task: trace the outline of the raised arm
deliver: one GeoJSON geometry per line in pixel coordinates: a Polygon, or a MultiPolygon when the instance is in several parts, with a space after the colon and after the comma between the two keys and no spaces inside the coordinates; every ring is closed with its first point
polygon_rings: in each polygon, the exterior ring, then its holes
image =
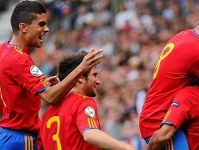
{"type": "Polygon", "coordinates": [[[88,70],[89,70],[94,66],[100,63],[103,56],[101,54],[102,50],[93,50],[87,54],[84,58],[80,65],[69,74],[65,79],[53,86],[51,86],[45,89],[42,93],[38,93],[39,96],[46,102],[52,105],[54,105],[56,104],[64,98],[64,97],[72,88],[74,86],[81,75],[88,70]]]}

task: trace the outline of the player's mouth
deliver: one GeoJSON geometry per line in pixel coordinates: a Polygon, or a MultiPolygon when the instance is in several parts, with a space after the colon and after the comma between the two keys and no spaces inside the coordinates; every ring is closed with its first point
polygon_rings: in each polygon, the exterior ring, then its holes
{"type": "Polygon", "coordinates": [[[40,36],[39,37],[40,40],[43,44],[42,36],[44,35],[40,36]]]}

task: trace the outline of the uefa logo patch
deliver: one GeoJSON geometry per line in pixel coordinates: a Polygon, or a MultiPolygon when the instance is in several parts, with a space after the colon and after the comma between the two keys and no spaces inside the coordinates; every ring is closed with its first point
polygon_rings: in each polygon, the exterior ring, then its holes
{"type": "Polygon", "coordinates": [[[85,114],[93,118],[95,117],[95,109],[94,111],[93,107],[89,106],[85,109],[85,114]]]}
{"type": "Polygon", "coordinates": [[[179,107],[180,104],[177,102],[173,102],[172,101],[171,106],[179,107]]]}
{"type": "Polygon", "coordinates": [[[30,68],[30,73],[34,76],[41,76],[43,73],[38,69],[40,68],[38,68],[34,65],[33,64],[30,68]]]}

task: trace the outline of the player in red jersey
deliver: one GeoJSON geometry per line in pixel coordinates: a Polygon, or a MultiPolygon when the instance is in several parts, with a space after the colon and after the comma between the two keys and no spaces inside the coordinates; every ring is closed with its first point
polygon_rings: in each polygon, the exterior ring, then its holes
{"type": "Polygon", "coordinates": [[[46,79],[44,75],[34,64],[29,55],[29,49],[32,47],[41,47],[43,42],[42,37],[48,32],[46,10],[43,5],[36,1],[24,1],[17,4],[13,11],[11,18],[11,23],[13,34],[11,40],[0,44],[0,112],[3,117],[0,121],[0,150],[14,150],[18,149],[23,150],[29,150],[36,149],[36,140],[40,125],[40,120],[38,114],[40,107],[40,100],[42,99],[46,102],[53,105],[57,104],[70,90],[74,86],[81,75],[88,70],[100,62],[102,57],[101,50],[91,51],[77,68],[66,78],[59,83],[58,82],[57,77],[46,79]]]}
{"type": "Polygon", "coordinates": [[[199,42],[199,25],[194,29],[183,31],[177,34],[167,43],[162,52],[155,68],[152,82],[147,93],[146,100],[143,106],[141,114],[139,120],[139,124],[142,138],[143,138],[147,141],[159,128],[160,124],[162,121],[172,101],[179,90],[188,85],[194,85],[197,77],[199,76],[199,68],[198,70],[199,63],[199,50],[198,46],[199,42]]]}
{"type": "MultiPolygon", "coordinates": [[[[41,139],[45,150],[57,149],[61,150],[92,150],[107,149],[122,150],[120,149],[129,150],[135,150],[134,146],[128,145],[128,144],[117,140],[100,130],[100,123],[98,117],[98,112],[95,100],[91,97],[96,97],[95,89],[100,83],[97,74],[96,67],[93,67],[90,71],[82,75],[79,79],[77,83],[72,89],[70,93],[66,95],[66,96],[62,102],[55,106],[50,106],[45,113],[42,120],[42,124],[40,132],[41,139]]],[[[58,75],[60,80],[62,80],[81,62],[83,58],[87,53],[83,51],[76,53],[72,53],[71,55],[67,55],[60,63],[58,70],[58,75]]]]}
{"type": "MultiPolygon", "coordinates": [[[[198,150],[199,148],[199,142],[196,142],[197,139],[199,139],[199,115],[198,117],[199,111],[199,104],[198,100],[199,94],[199,88],[198,86],[195,86],[191,87],[186,87],[179,91],[171,104],[169,109],[162,122],[161,127],[158,131],[154,132],[156,133],[151,137],[148,150],[157,150],[162,149],[165,144],[169,141],[179,128],[182,128],[185,132],[188,141],[189,147],[190,150],[198,150]]],[[[182,149],[184,143],[180,141],[180,147],[176,148],[174,148],[175,150],[179,149],[180,150],[182,149]]]]}

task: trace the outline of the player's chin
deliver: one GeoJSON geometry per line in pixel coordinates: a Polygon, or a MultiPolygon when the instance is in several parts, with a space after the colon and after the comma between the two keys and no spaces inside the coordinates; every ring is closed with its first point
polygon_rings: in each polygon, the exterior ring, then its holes
{"type": "Polygon", "coordinates": [[[93,91],[90,95],[91,97],[95,97],[96,95],[95,91],[93,91]]]}
{"type": "Polygon", "coordinates": [[[42,47],[43,41],[42,42],[41,40],[37,42],[35,46],[35,47],[39,48],[42,47]]]}

